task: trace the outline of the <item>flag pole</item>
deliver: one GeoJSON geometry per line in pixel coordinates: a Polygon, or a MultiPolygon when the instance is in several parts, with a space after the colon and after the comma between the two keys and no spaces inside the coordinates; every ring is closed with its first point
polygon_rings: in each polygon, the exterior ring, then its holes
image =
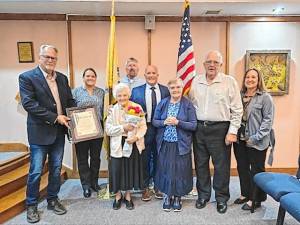
{"type": "MultiPolygon", "coordinates": [[[[115,37],[115,7],[114,0],[112,0],[111,14],[110,18],[111,22],[110,30],[110,34],[108,46],[107,64],[106,73],[107,79],[107,83],[106,85],[107,89],[105,104],[106,108],[105,110],[105,114],[107,114],[110,106],[112,105],[114,100],[113,97],[113,86],[115,82],[118,71],[118,68],[116,68],[117,61],[116,58],[115,37]]],[[[108,174],[108,181],[105,189],[104,189],[98,194],[98,198],[103,199],[110,199],[111,195],[110,190],[110,156],[110,141],[109,136],[105,135],[103,142],[106,149],[106,156],[108,163],[108,170],[107,176],[108,174]]]]}

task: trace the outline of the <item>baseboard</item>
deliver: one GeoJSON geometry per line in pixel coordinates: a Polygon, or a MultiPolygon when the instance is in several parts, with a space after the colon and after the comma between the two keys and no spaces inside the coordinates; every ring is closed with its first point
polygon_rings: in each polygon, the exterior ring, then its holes
{"type": "MultiPolygon", "coordinates": [[[[298,169],[296,168],[267,168],[266,171],[269,172],[286,173],[293,175],[295,175],[296,174],[298,169]]],[[[79,174],[78,172],[74,172],[73,170],[69,168],[64,166],[64,169],[67,173],[68,178],[73,179],[77,179],[79,178],[79,174]]],[[[107,178],[108,176],[108,171],[106,170],[101,170],[99,173],[99,177],[102,178],[107,178]]],[[[230,175],[233,176],[238,176],[238,173],[236,168],[232,168],[230,172],[230,175]]],[[[193,176],[196,176],[195,170],[193,170],[193,176]]],[[[211,175],[213,175],[213,169],[211,169],[211,175]]]]}

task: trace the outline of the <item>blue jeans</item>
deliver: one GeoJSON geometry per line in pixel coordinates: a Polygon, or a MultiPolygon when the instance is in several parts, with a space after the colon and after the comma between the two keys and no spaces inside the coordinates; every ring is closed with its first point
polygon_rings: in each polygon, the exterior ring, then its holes
{"type": "Polygon", "coordinates": [[[30,168],[27,182],[26,199],[26,205],[36,205],[38,202],[40,182],[43,171],[43,169],[47,155],[48,155],[48,165],[49,171],[47,193],[47,201],[57,199],[57,195],[60,189],[60,182],[61,184],[60,176],[62,165],[62,161],[64,152],[65,136],[61,134],[58,135],[54,143],[50,145],[40,145],[30,144],[30,168]]]}

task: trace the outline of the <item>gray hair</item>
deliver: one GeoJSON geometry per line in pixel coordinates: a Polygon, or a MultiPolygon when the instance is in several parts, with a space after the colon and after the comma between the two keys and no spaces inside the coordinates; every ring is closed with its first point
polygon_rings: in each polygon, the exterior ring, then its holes
{"type": "Polygon", "coordinates": [[[205,57],[205,61],[207,59],[209,54],[214,53],[218,56],[219,60],[219,63],[223,64],[223,57],[221,53],[219,52],[221,51],[216,50],[212,50],[208,52],[205,57]]]}
{"type": "Polygon", "coordinates": [[[41,45],[40,48],[39,55],[43,55],[45,50],[49,48],[52,48],[57,54],[58,52],[58,50],[55,46],[47,44],[43,44],[45,45],[41,45]]]}
{"type": "Polygon", "coordinates": [[[131,57],[127,59],[125,65],[126,66],[131,62],[138,63],[138,60],[133,57],[131,57]]]}
{"type": "Polygon", "coordinates": [[[178,84],[182,86],[180,87],[184,87],[184,84],[181,78],[174,78],[176,79],[172,79],[168,81],[167,86],[170,87],[170,85],[174,84],[178,84]]]}
{"type": "Polygon", "coordinates": [[[131,91],[128,85],[124,83],[118,83],[113,89],[113,95],[116,100],[117,95],[119,92],[124,90],[127,91],[129,98],[131,95],[131,91]]]}

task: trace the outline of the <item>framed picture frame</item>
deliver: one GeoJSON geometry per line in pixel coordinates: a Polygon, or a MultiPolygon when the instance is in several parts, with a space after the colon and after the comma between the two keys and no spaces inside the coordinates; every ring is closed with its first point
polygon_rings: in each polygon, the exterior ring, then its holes
{"type": "Polygon", "coordinates": [[[18,54],[19,63],[33,63],[34,61],[34,55],[33,46],[33,42],[17,42],[18,54]]]}
{"type": "Polygon", "coordinates": [[[66,108],[67,116],[71,119],[69,123],[70,127],[69,132],[70,132],[71,140],[74,143],[90,140],[98,138],[103,137],[104,133],[103,129],[100,123],[99,123],[96,111],[96,107],[74,107],[70,108],[66,108]]]}
{"type": "Polygon", "coordinates": [[[291,50],[246,50],[246,71],[251,68],[255,68],[260,71],[263,77],[266,89],[271,95],[284,95],[289,93],[289,86],[290,68],[291,50]]]}

